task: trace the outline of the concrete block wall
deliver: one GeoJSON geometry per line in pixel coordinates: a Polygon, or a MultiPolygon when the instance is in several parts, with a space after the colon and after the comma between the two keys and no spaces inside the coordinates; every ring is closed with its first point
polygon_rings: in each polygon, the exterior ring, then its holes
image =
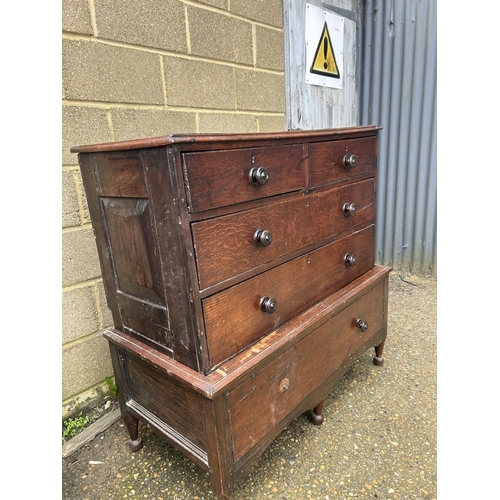
{"type": "Polygon", "coordinates": [[[62,362],[62,416],[68,416],[101,398],[107,391],[105,377],[113,375],[107,345],[100,334],[113,322],[106,303],[97,253],[76,155],[70,153],[70,147],[77,145],[177,133],[201,133],[279,131],[286,129],[282,0],[82,0],[62,0],[62,77],[63,85],[62,108],[62,362]]]}

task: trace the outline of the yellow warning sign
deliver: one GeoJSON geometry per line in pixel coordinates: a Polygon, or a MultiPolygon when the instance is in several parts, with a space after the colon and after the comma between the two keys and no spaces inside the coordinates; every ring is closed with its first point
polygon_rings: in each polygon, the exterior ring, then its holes
{"type": "Polygon", "coordinates": [[[340,78],[340,75],[335,56],[327,24],[325,21],[322,33],[315,53],[310,71],[313,73],[334,78],[340,78]]]}

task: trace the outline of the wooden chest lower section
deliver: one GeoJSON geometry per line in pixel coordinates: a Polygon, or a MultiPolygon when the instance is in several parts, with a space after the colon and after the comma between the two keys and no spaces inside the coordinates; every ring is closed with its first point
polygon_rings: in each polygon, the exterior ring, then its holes
{"type": "Polygon", "coordinates": [[[368,292],[357,301],[332,318],[291,347],[264,368],[229,393],[228,400],[235,461],[240,458],[282,421],[304,400],[359,350],[370,339],[370,335],[356,327],[356,320],[362,318],[367,321],[372,332],[379,332],[383,326],[383,304],[384,300],[383,283],[368,292]]]}
{"type": "Polygon", "coordinates": [[[132,437],[137,431],[137,419],[147,423],[168,442],[180,450],[199,465],[210,471],[212,487],[219,497],[230,498],[235,482],[246,474],[271,441],[298,415],[317,406],[332,390],[355,359],[368,348],[382,345],[386,337],[387,319],[388,268],[376,267],[280,327],[205,377],[117,330],[108,330],[105,334],[110,343],[116,378],[119,385],[124,420],[132,437]]]}

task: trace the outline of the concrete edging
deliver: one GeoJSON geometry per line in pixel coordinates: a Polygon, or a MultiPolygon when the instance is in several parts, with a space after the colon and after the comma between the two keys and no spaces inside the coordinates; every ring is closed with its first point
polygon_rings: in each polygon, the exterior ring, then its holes
{"type": "Polygon", "coordinates": [[[97,436],[97,435],[105,430],[118,420],[121,416],[120,409],[116,409],[98,420],[85,429],[79,434],[65,443],[62,447],[62,457],[65,458],[69,456],[81,447],[89,442],[97,436]]]}

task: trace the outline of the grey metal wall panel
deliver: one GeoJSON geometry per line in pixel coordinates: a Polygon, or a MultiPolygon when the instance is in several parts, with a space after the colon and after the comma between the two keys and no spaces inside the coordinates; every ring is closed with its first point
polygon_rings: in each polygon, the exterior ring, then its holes
{"type": "Polygon", "coordinates": [[[363,24],[360,34],[360,124],[379,124],[384,127],[380,134],[377,201],[378,207],[376,242],[376,258],[379,263],[392,265],[397,269],[408,269],[415,272],[435,275],[437,270],[436,242],[437,224],[437,156],[436,139],[437,21],[436,0],[365,0],[363,7],[363,24]]]}

